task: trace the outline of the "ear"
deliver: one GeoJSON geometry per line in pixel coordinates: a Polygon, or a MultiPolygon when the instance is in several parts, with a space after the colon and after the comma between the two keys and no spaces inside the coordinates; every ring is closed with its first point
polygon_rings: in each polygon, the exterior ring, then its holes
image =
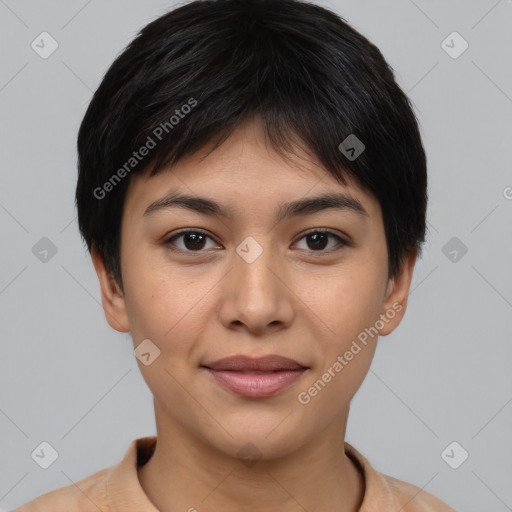
{"type": "Polygon", "coordinates": [[[94,245],[91,250],[91,257],[99,280],[101,291],[102,303],[106,319],[110,326],[114,329],[120,332],[129,332],[130,330],[124,295],[119,286],[107,269],[101,256],[94,245]]]}
{"type": "Polygon", "coordinates": [[[379,330],[379,335],[384,336],[390,334],[400,323],[405,313],[413,271],[417,256],[418,250],[416,249],[406,254],[406,255],[399,271],[395,277],[389,279],[386,290],[385,299],[381,313],[381,318],[384,324],[383,328],[379,330]]]}

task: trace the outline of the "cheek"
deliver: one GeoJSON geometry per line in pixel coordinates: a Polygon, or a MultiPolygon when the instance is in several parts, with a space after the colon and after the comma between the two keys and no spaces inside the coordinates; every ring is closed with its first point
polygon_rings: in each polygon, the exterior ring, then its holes
{"type": "Polygon", "coordinates": [[[125,287],[126,291],[125,298],[127,313],[130,319],[131,332],[135,344],[146,338],[153,340],[162,349],[172,352],[187,346],[187,338],[192,338],[201,328],[201,319],[205,319],[204,309],[207,302],[208,291],[214,286],[213,280],[204,276],[200,279],[193,276],[184,277],[184,271],[161,264],[139,263],[135,257],[126,272],[125,287]]]}
{"type": "Polygon", "coordinates": [[[317,317],[317,322],[323,326],[328,340],[325,347],[327,350],[329,346],[338,350],[351,341],[362,331],[375,323],[381,310],[385,283],[382,278],[382,273],[370,265],[360,267],[344,268],[338,272],[315,280],[309,280],[306,287],[302,288],[301,294],[312,315],[317,317]]]}
{"type": "Polygon", "coordinates": [[[382,304],[383,284],[382,273],[369,266],[362,268],[345,269],[341,272],[323,280],[323,286],[309,286],[308,308],[315,314],[309,316],[320,326],[321,332],[314,333],[314,343],[319,357],[314,373],[301,391],[298,401],[310,418],[322,416],[327,421],[339,413],[339,408],[332,407],[326,412],[326,404],[347,405],[359,388],[367,373],[375,352],[377,336],[369,334],[379,317],[382,304]]]}
{"type": "Polygon", "coordinates": [[[194,364],[194,349],[196,341],[204,327],[203,323],[207,317],[204,311],[204,304],[201,300],[205,295],[207,290],[200,289],[192,283],[177,274],[170,274],[164,279],[156,269],[150,269],[145,273],[141,270],[127,280],[126,308],[129,316],[134,350],[143,340],[150,339],[159,349],[158,357],[150,365],[146,365],[140,360],[136,360],[143,378],[155,397],[165,402],[166,397],[172,396],[176,404],[180,403],[182,391],[178,383],[186,379],[190,364],[194,364]]]}

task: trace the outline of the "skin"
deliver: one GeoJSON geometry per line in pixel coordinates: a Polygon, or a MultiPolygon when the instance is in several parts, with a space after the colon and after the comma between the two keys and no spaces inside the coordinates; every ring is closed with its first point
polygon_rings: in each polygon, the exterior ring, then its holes
{"type": "Polygon", "coordinates": [[[342,186],[314,159],[296,145],[297,155],[286,159],[274,152],[265,141],[260,121],[255,117],[237,128],[229,140],[204,159],[206,151],[200,151],[154,177],[134,176],[129,186],[124,207],[121,230],[121,262],[123,290],[113,281],[96,249],[91,252],[101,287],[103,305],[108,323],[119,332],[131,332],[135,348],[148,337],[160,350],[160,355],[148,366],[137,360],[142,375],[153,394],[158,440],[153,458],[137,470],[142,488],[160,511],[185,511],[194,507],[200,511],[323,511],[356,512],[364,495],[364,481],[350,458],[346,456],[343,446],[350,402],[367,374],[379,337],[369,338],[367,345],[305,406],[298,401],[298,393],[306,391],[350,348],[352,341],[391,309],[396,309],[392,319],[387,319],[379,334],[387,335],[399,325],[404,313],[417,252],[408,254],[398,276],[388,277],[387,251],[381,209],[376,198],[353,182],[342,186]],[[200,365],[235,353],[257,357],[275,353],[295,360],[309,368],[295,383],[272,397],[253,399],[237,396],[219,385],[200,365]],[[282,203],[335,191],[351,195],[365,207],[366,217],[349,210],[328,210],[275,222],[275,210],[282,203]],[[172,190],[213,199],[236,213],[231,220],[174,207],[144,215],[146,207],[172,190]],[[250,264],[236,253],[236,248],[249,235],[264,249],[260,256],[250,264]],[[210,237],[197,246],[186,235],[174,240],[175,253],[167,239],[184,228],[205,230],[210,237]],[[303,235],[314,228],[325,228],[349,242],[348,246],[329,236],[318,250],[314,239],[303,235]],[[236,453],[250,442],[256,447],[259,459],[250,465],[236,453]]]}

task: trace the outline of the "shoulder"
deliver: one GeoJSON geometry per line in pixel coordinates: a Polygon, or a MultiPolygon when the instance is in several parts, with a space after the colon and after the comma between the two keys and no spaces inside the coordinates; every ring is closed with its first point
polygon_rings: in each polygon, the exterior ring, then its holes
{"type": "Polygon", "coordinates": [[[99,510],[103,512],[116,511],[133,512],[137,510],[148,512],[158,512],[149,500],[139,483],[137,469],[138,465],[144,464],[152,455],[156,445],[156,436],[143,437],[132,441],[120,462],[108,468],[103,469],[79,481],[44,494],[23,505],[11,512],[70,512],[95,512],[99,510]]]}
{"type": "Polygon", "coordinates": [[[75,483],[54,490],[41,495],[15,509],[11,512],[69,512],[70,509],[74,512],[89,512],[100,509],[104,511],[108,510],[106,503],[107,481],[111,468],[106,468],[75,483]]]}
{"type": "Polygon", "coordinates": [[[438,498],[415,485],[397,479],[377,471],[361,453],[345,441],[345,452],[353,461],[363,476],[365,485],[365,491],[360,512],[373,512],[377,510],[381,512],[457,512],[438,498]]]}
{"type": "Polygon", "coordinates": [[[457,512],[438,498],[417,486],[397,479],[387,475],[381,474],[387,483],[391,491],[398,501],[401,507],[401,512],[457,512]]]}

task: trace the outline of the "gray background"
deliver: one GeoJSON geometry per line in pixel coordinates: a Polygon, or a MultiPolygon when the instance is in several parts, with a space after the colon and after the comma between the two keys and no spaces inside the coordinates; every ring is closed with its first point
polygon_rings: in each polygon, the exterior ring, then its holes
{"type": "MultiPolygon", "coordinates": [[[[427,152],[430,173],[429,234],[423,257],[416,267],[408,311],[401,326],[390,336],[381,339],[370,373],[353,402],[346,438],[380,471],[423,487],[463,512],[504,512],[512,509],[512,271],[512,184],[511,161],[512,99],[512,1],[355,1],[333,0],[322,4],[335,10],[381,49],[416,108],[427,152]],[[455,440],[470,454],[457,470],[448,466],[440,453],[455,440]],[[455,30],[470,44],[459,58],[449,56],[440,43],[455,30]]],[[[96,275],[78,234],[74,204],[76,173],[75,135],[87,104],[112,60],[145,24],[174,6],[171,1],[0,0],[0,38],[2,57],[0,70],[1,156],[0,225],[2,229],[0,259],[0,328],[2,355],[0,362],[0,508],[8,510],[57,487],[66,486],[119,461],[133,438],[155,434],[152,397],[139,372],[129,336],[112,331],[104,319],[96,275]],[[58,450],[59,458],[46,470],[40,468],[29,455],[44,440],[58,450]],[[48,31],[60,46],[48,59],[42,59],[30,46],[42,31],[48,31]],[[58,250],[42,262],[31,250],[42,237],[48,237],[58,250]]],[[[457,448],[450,459],[457,461],[461,451],[457,448]]],[[[452,52],[461,48],[460,41],[454,41],[452,52]]]]}

